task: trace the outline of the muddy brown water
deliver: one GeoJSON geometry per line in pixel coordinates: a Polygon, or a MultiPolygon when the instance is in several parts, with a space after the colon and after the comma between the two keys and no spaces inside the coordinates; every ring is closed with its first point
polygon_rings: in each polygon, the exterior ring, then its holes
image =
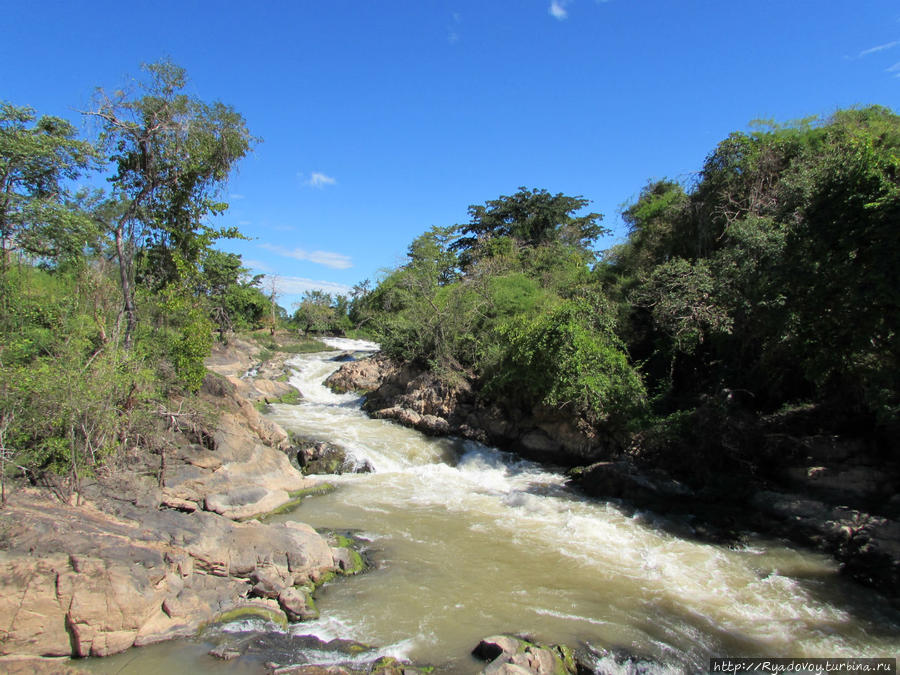
{"type": "MultiPolygon", "coordinates": [[[[326,586],[316,596],[322,619],[291,625],[288,632],[328,639],[347,638],[373,645],[379,652],[442,667],[443,672],[474,673],[481,667],[468,655],[480,638],[497,633],[513,633],[594,650],[597,665],[619,672],[694,672],[705,669],[711,656],[828,657],[853,656],[896,656],[900,651],[900,617],[883,598],[840,577],[834,562],[825,556],[758,537],[737,548],[692,539],[688,523],[674,529],[661,515],[629,511],[616,504],[587,500],[568,488],[561,474],[472,442],[430,438],[392,423],[366,418],[355,395],[335,395],[320,383],[339,366],[331,352],[294,357],[292,382],[305,395],[302,405],[275,405],[271,417],[289,431],[342,446],[359,462],[370,462],[375,472],[326,478],[338,488],[330,494],[306,499],[297,510],[276,518],[301,520],[317,528],[354,531],[365,543],[373,570],[326,586]]],[[[224,663],[206,655],[210,643],[201,638],[141,649],[87,664],[96,672],[256,673],[262,669],[263,656],[224,663]]],[[[274,627],[245,622],[225,630],[262,633],[274,627]]],[[[373,344],[335,339],[339,349],[372,350],[373,344]]]]}

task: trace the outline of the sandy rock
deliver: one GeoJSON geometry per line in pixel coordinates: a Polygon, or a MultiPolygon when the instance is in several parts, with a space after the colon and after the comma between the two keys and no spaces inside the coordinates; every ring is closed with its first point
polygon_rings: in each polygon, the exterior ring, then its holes
{"type": "Polygon", "coordinates": [[[235,488],[227,493],[220,493],[208,495],[204,501],[204,508],[208,510],[236,520],[254,516],[272,511],[290,500],[290,496],[285,490],[263,488],[257,485],[248,485],[235,488]]]}
{"type": "Polygon", "coordinates": [[[381,354],[377,354],[371,357],[347,363],[326,379],[325,384],[338,394],[352,391],[363,392],[372,391],[381,387],[387,377],[394,373],[399,367],[395,362],[381,354]]]}
{"type": "Polygon", "coordinates": [[[6,657],[0,657],[0,671],[6,675],[87,675],[87,671],[77,667],[67,660],[62,658],[6,657]]]}
{"type": "Polygon", "coordinates": [[[277,598],[280,606],[291,621],[303,621],[318,618],[318,613],[308,593],[295,587],[283,588],[277,598]]]}
{"type": "Polygon", "coordinates": [[[576,672],[576,666],[571,650],[563,646],[555,645],[539,645],[514,636],[500,635],[483,639],[473,651],[473,655],[484,660],[490,660],[490,664],[480,672],[484,675],[562,675],[576,672]]]}
{"type": "MultiPolygon", "coordinates": [[[[264,525],[258,522],[239,523],[206,511],[148,510],[128,501],[112,500],[122,518],[88,507],[73,508],[23,490],[14,494],[7,508],[6,549],[0,553],[0,654],[100,656],[167,639],[191,635],[221,613],[246,604],[248,595],[263,578],[272,579],[276,596],[285,588],[319,579],[334,568],[333,553],[327,542],[310,527],[297,523],[264,525]]],[[[267,601],[283,617],[276,600],[267,601]]]]}
{"type": "Polygon", "coordinates": [[[254,380],[253,385],[260,395],[259,398],[267,399],[274,398],[279,398],[297,390],[287,382],[259,378],[254,380]]]}

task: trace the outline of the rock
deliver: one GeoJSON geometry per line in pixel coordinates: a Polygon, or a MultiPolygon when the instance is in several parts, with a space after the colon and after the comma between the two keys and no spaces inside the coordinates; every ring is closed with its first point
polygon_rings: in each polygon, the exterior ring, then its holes
{"type": "Polygon", "coordinates": [[[34,658],[30,657],[20,658],[6,658],[0,657],[0,671],[6,675],[87,675],[87,671],[77,667],[66,659],[56,658],[34,658]]]}
{"type": "Polygon", "coordinates": [[[679,482],[665,476],[639,470],[634,464],[625,460],[620,461],[598,462],[572,473],[576,483],[589,495],[602,498],[619,498],[642,503],[681,499],[691,495],[691,491],[679,482]]]}
{"type": "Polygon", "coordinates": [[[784,536],[818,546],[832,553],[850,576],[895,597],[900,593],[900,521],[840,505],[836,506],[824,501],[794,494],[767,490],[756,493],[751,500],[751,505],[777,522],[773,528],[784,536]]]}
{"type": "Polygon", "coordinates": [[[543,646],[518,637],[506,635],[500,635],[483,639],[473,651],[473,655],[484,660],[490,660],[490,664],[481,672],[485,675],[516,674],[541,675],[563,675],[567,673],[574,675],[576,671],[576,665],[572,651],[567,647],[559,645],[543,646]]]}
{"type": "Polygon", "coordinates": [[[368,359],[345,365],[327,381],[336,391],[359,390],[368,392],[363,407],[375,418],[389,419],[431,435],[453,435],[509,449],[529,458],[559,464],[573,465],[596,459],[608,451],[595,430],[583,421],[571,419],[561,410],[539,406],[533,410],[502,409],[499,405],[479,401],[471,384],[461,373],[456,381],[449,383],[420,368],[393,361],[381,354],[368,359]]]}
{"type": "Polygon", "coordinates": [[[349,469],[349,472],[354,472],[352,466],[348,464],[345,451],[337,446],[330,443],[318,442],[299,447],[297,451],[297,461],[304,475],[315,474],[340,474],[349,469]]]}
{"type": "Polygon", "coordinates": [[[209,495],[205,498],[204,505],[205,509],[236,520],[251,517],[272,511],[291,500],[289,495],[286,491],[277,489],[270,489],[258,486],[242,486],[232,490],[228,493],[220,493],[209,495]]]}
{"type": "Polygon", "coordinates": [[[196,502],[179,498],[174,496],[166,496],[165,493],[160,502],[160,506],[190,513],[195,511],[199,508],[196,502]]]}
{"type": "Polygon", "coordinates": [[[783,473],[790,485],[804,492],[809,492],[855,503],[860,503],[888,498],[896,492],[890,474],[881,467],[841,464],[826,466],[789,467],[783,473]]]}
{"type": "Polygon", "coordinates": [[[339,369],[325,380],[325,384],[337,393],[354,392],[371,392],[381,387],[389,377],[393,376],[398,371],[404,370],[405,366],[399,364],[382,354],[378,353],[370,357],[346,363],[339,369]]]}
{"type": "Polygon", "coordinates": [[[250,574],[249,579],[253,586],[251,592],[255,597],[272,598],[278,598],[289,584],[286,578],[280,574],[278,569],[273,566],[268,565],[259,566],[250,574]]]}
{"type": "Polygon", "coordinates": [[[333,559],[336,570],[345,575],[353,575],[362,572],[365,568],[365,562],[360,554],[351,548],[347,547],[339,547],[333,549],[333,559]]]}
{"type": "Polygon", "coordinates": [[[237,658],[241,655],[239,651],[226,645],[221,645],[212,649],[207,653],[211,656],[226,661],[230,661],[237,658]]]}
{"type": "Polygon", "coordinates": [[[278,597],[278,601],[281,607],[291,621],[303,621],[318,618],[319,614],[314,602],[312,598],[308,592],[296,587],[290,587],[282,590],[278,597]]]}
{"type": "MultiPolygon", "coordinates": [[[[71,508],[35,491],[20,490],[12,495],[4,513],[5,545],[0,557],[0,654],[101,656],[171,638],[192,636],[201,626],[227,611],[245,605],[249,593],[279,597],[284,588],[316,582],[335,568],[331,547],[312,528],[298,523],[264,525],[258,522],[238,523],[212,512],[142,508],[137,500],[97,499],[114,513],[103,512],[90,505],[71,508]]],[[[286,618],[273,597],[270,615],[286,618]]]]}

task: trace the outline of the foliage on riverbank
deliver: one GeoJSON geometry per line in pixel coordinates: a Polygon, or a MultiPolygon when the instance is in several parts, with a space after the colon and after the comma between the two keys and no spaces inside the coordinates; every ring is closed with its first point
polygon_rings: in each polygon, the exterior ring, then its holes
{"type": "Polygon", "coordinates": [[[711,152],[695,181],[686,185],[668,179],[651,182],[622,214],[629,227],[628,239],[597,257],[592,247],[602,230],[599,214],[583,214],[587,200],[528,189],[471,208],[467,224],[428,230],[410,245],[406,263],[384,277],[360,308],[388,355],[425,365],[448,382],[462,377],[474,385],[481,399],[524,410],[539,405],[563,410],[595,427],[639,432],[630,437],[662,453],[694,454],[724,470],[757,462],[751,447],[728,448],[722,441],[730,428],[767,415],[813,408],[818,431],[868,435],[876,441],[897,432],[900,407],[900,367],[897,340],[900,315],[900,116],[877,105],[784,125],[765,123],[730,135],[711,152]],[[701,423],[708,442],[695,443],[701,423]]]}
{"type": "Polygon", "coordinates": [[[167,61],[148,65],[134,95],[98,92],[95,106],[84,114],[98,123],[100,133],[91,140],[79,139],[70,123],[7,103],[0,105],[0,447],[0,475],[22,474],[31,481],[48,483],[64,496],[77,488],[81,475],[109,468],[123,449],[135,447],[161,452],[166,427],[201,428],[205,414],[192,396],[201,385],[215,327],[223,338],[233,327],[261,325],[271,313],[272,302],[243,268],[239,257],[212,249],[216,239],[241,236],[234,228],[214,228],[208,223],[228,206],[217,199],[230,170],[255,142],[238,113],[222,103],[207,104],[188,95],[184,70],[167,61]],[[99,174],[111,185],[108,192],[75,188],[99,174]]]}
{"type": "MultiPolygon", "coordinates": [[[[900,408],[898,317],[900,313],[900,117],[874,105],[785,125],[766,123],[731,135],[713,149],[693,183],[653,180],[622,214],[630,229],[627,240],[598,255],[597,238],[608,233],[585,199],[529,188],[470,207],[468,223],[430,229],[410,243],[406,263],[386,275],[374,289],[362,281],[349,297],[307,292],[290,320],[303,333],[371,331],[389,355],[425,368],[451,388],[464,382],[484,406],[498,405],[514,418],[538,409],[571,419],[601,437],[663,456],[694,455],[696,464],[721,470],[760,463],[747,443],[731,443],[729,433],[772,415],[801,417],[820,431],[870,436],[877,444],[897,433],[900,408]]],[[[210,225],[227,207],[219,192],[233,167],[255,143],[239,113],[222,103],[206,103],[187,95],[185,71],[169,62],[149,64],[135,94],[101,93],[86,115],[100,125],[95,139],[80,139],[71,123],[5,102],[0,109],[0,476],[16,473],[55,485],[62,495],[76,487],[80,475],[107,467],[126,446],[157,449],[159,425],[201,427],[203,413],[191,397],[200,386],[215,331],[221,341],[236,329],[268,329],[256,337],[266,351],[300,353],[321,346],[311,339],[276,340],[275,332],[289,317],[241,264],[240,257],[213,249],[217,239],[241,237],[236,228],[210,225]],[[74,188],[97,174],[107,177],[109,193],[74,188]]]]}

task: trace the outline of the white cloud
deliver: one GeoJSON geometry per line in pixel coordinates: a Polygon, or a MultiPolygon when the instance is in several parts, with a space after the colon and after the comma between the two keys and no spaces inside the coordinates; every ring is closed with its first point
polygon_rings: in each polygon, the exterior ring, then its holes
{"type": "Polygon", "coordinates": [[[267,273],[271,273],[275,271],[270,267],[270,266],[263,262],[258,260],[252,259],[242,259],[242,264],[246,267],[257,272],[267,273]]]}
{"type": "Polygon", "coordinates": [[[552,0],[548,11],[551,16],[560,21],[564,20],[569,16],[566,7],[569,4],[569,0],[552,0]]]}
{"type": "Polygon", "coordinates": [[[306,185],[314,188],[321,189],[326,186],[335,185],[336,183],[336,179],[321,172],[312,172],[309,178],[303,179],[304,174],[302,173],[298,174],[306,185]]]}
{"type": "Polygon", "coordinates": [[[859,53],[857,58],[861,58],[869,55],[875,53],[883,51],[894,48],[898,45],[900,45],[900,41],[893,41],[888,43],[883,44],[864,50],[859,53]]]}
{"type": "MultiPolygon", "coordinates": [[[[900,71],[900,62],[898,62],[886,69],[887,72],[896,72],[900,71]]],[[[900,76],[900,74],[897,75],[900,76]]]]}
{"type": "Polygon", "coordinates": [[[460,38],[459,32],[455,29],[461,22],[461,15],[455,11],[452,15],[452,25],[448,29],[448,43],[452,45],[457,43],[460,38]]]}
{"type": "MultiPolygon", "coordinates": [[[[309,290],[321,290],[327,293],[333,294],[348,295],[352,292],[352,287],[334,282],[297,277],[276,275],[274,276],[276,291],[281,294],[288,295],[300,295],[309,290]]],[[[264,288],[270,287],[272,277],[267,276],[263,283],[264,288]]]]}
{"type": "Polygon", "coordinates": [[[282,256],[315,263],[320,264],[335,269],[347,269],[353,266],[352,260],[349,256],[339,253],[324,251],[307,251],[301,248],[289,249],[281,246],[264,243],[260,245],[262,248],[282,256]]]}
{"type": "Polygon", "coordinates": [[[245,195],[237,193],[233,193],[229,195],[232,200],[240,200],[245,199],[245,195]]]}

